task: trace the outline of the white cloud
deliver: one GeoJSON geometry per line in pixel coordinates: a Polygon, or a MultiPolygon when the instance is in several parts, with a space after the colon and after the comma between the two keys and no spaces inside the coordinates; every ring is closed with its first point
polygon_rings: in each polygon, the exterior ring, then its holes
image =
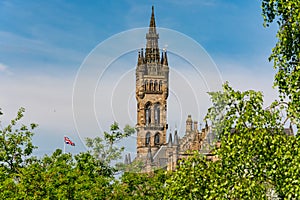
{"type": "Polygon", "coordinates": [[[272,67],[271,63],[267,62],[267,59],[257,58],[256,60],[239,62],[228,59],[227,60],[223,59],[218,61],[218,66],[221,72],[222,77],[224,81],[228,81],[230,86],[231,86],[236,90],[244,91],[249,90],[261,91],[264,96],[264,105],[269,106],[274,100],[278,98],[278,91],[273,88],[274,77],[275,73],[274,69],[272,67]]]}
{"type": "Polygon", "coordinates": [[[8,75],[12,75],[14,74],[10,71],[10,67],[8,65],[1,63],[0,64],[0,74],[8,75]]]}
{"type": "MultiPolygon", "coordinates": [[[[21,122],[25,124],[34,123],[40,124],[38,128],[35,132],[38,139],[35,144],[39,146],[39,150],[44,151],[47,149],[53,150],[57,148],[62,148],[63,142],[57,142],[57,141],[62,141],[64,134],[70,134],[71,138],[76,136],[72,115],[72,86],[73,80],[71,76],[66,75],[65,79],[59,79],[55,77],[33,75],[24,77],[17,75],[10,77],[1,77],[0,82],[0,93],[3,94],[0,99],[0,107],[4,114],[0,120],[4,126],[9,123],[9,120],[15,117],[17,111],[20,107],[24,107],[26,110],[24,119],[21,122]]],[[[78,139],[76,143],[80,142],[78,139]]]]}
{"type": "Polygon", "coordinates": [[[49,42],[41,40],[37,38],[29,38],[10,32],[4,31],[0,31],[0,37],[3,41],[3,43],[0,47],[0,53],[4,54],[8,58],[12,56],[20,55],[20,60],[26,60],[30,58],[34,60],[41,57],[46,57],[49,59],[54,59],[57,61],[66,61],[80,63],[84,57],[82,53],[72,49],[68,48],[60,47],[49,42]]]}
{"type": "Polygon", "coordinates": [[[2,63],[0,63],[0,72],[4,72],[7,71],[8,67],[8,66],[2,63]]]}

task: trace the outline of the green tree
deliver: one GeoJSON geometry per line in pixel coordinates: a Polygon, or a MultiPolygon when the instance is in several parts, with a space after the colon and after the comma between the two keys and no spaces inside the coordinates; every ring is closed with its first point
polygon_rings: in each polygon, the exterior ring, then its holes
{"type": "MultiPolygon", "coordinates": [[[[37,126],[36,124],[32,123],[29,128],[25,125],[20,123],[24,115],[25,110],[24,108],[20,108],[17,114],[16,118],[12,119],[9,124],[3,127],[0,120],[0,199],[14,199],[18,193],[17,185],[20,180],[20,173],[24,167],[25,169],[28,162],[32,159],[31,156],[33,149],[36,148],[33,144],[31,139],[34,133],[32,132],[37,126]]],[[[3,115],[3,113],[0,108],[0,115],[3,115]]]]}
{"type": "MultiPolygon", "coordinates": [[[[223,92],[210,93],[213,105],[209,110],[207,118],[211,120],[216,132],[218,132],[222,141],[221,148],[217,151],[222,167],[230,176],[229,180],[233,178],[235,185],[240,180],[250,180],[255,185],[263,188],[267,191],[274,190],[279,197],[284,199],[297,198],[300,196],[300,189],[299,185],[300,179],[299,161],[300,157],[300,142],[299,137],[288,136],[285,132],[284,127],[286,119],[283,119],[281,112],[282,107],[281,102],[276,101],[267,109],[263,109],[263,100],[261,92],[248,91],[244,92],[234,91],[228,84],[224,84],[223,92]]],[[[256,193],[247,186],[245,189],[250,196],[256,193]]]]}
{"type": "Polygon", "coordinates": [[[280,95],[281,101],[286,101],[287,106],[287,113],[292,122],[297,125],[298,131],[300,130],[300,78],[300,31],[299,27],[300,21],[300,0],[262,0],[262,8],[264,20],[264,25],[268,26],[275,21],[279,27],[277,34],[277,40],[276,46],[272,49],[272,53],[269,59],[274,62],[274,67],[277,71],[275,78],[274,85],[278,87],[280,95]]]}
{"type": "Polygon", "coordinates": [[[51,156],[44,156],[41,160],[34,159],[26,168],[22,168],[19,180],[16,185],[17,189],[16,196],[23,199],[104,199],[112,192],[112,187],[110,182],[114,179],[110,170],[101,162],[88,153],[81,153],[73,157],[71,154],[63,154],[61,149],[57,149],[51,156]]]}
{"type": "MultiPolygon", "coordinates": [[[[31,155],[34,148],[37,148],[33,144],[31,139],[34,133],[32,132],[38,125],[33,123],[28,127],[24,124],[19,125],[20,120],[23,118],[25,110],[24,108],[20,108],[15,119],[11,120],[7,126],[3,127],[1,125],[0,134],[0,166],[10,172],[17,172],[18,169],[24,165],[27,157],[31,155]]],[[[2,113],[0,110],[0,116],[2,113]]]]}
{"type": "Polygon", "coordinates": [[[47,155],[40,159],[33,159],[28,160],[27,165],[20,170],[18,175],[19,177],[18,183],[14,184],[17,196],[22,196],[23,199],[42,199],[46,198],[55,199],[106,199],[111,195],[115,179],[114,176],[115,168],[111,167],[109,164],[120,157],[124,148],[119,148],[113,145],[123,138],[131,135],[135,130],[127,125],[124,129],[124,134],[120,131],[117,122],[111,125],[111,133],[104,132],[104,141],[102,138],[98,137],[94,139],[87,138],[87,144],[93,151],[84,152],[74,156],[70,154],[63,154],[61,149],[57,149],[51,156],[47,156],[47,155]]]}
{"type": "Polygon", "coordinates": [[[276,185],[274,175],[280,173],[275,170],[283,163],[276,163],[275,160],[281,159],[279,152],[283,150],[282,145],[285,145],[288,137],[283,131],[282,121],[278,110],[274,109],[278,106],[275,102],[268,110],[263,109],[263,100],[262,93],[253,91],[238,92],[234,90],[226,83],[223,87],[223,91],[210,93],[213,105],[209,110],[206,118],[212,122],[213,132],[217,133],[221,142],[221,147],[213,152],[220,159],[214,162],[208,161],[202,156],[196,153],[193,157],[183,161],[179,168],[171,177],[167,182],[167,194],[166,199],[170,198],[209,199],[261,199],[266,198],[267,190],[274,189],[276,185]]]}
{"type": "Polygon", "coordinates": [[[88,148],[90,148],[91,151],[95,158],[99,159],[100,160],[108,166],[112,164],[112,161],[116,161],[116,160],[121,158],[124,147],[119,147],[115,145],[122,139],[131,135],[135,132],[135,129],[127,125],[124,127],[123,132],[121,131],[117,122],[115,122],[111,125],[110,129],[110,133],[106,132],[104,132],[104,138],[99,137],[91,138],[86,138],[86,144],[88,148]]]}
{"type": "Polygon", "coordinates": [[[1,166],[0,169],[0,199],[14,199],[17,193],[17,186],[15,182],[15,174],[9,173],[5,167],[1,166]]]}
{"type": "Polygon", "coordinates": [[[243,198],[250,199],[255,196],[258,198],[266,198],[266,193],[268,189],[277,187],[274,179],[274,175],[280,173],[277,169],[282,163],[273,161],[281,160],[282,158],[279,152],[285,149],[289,137],[284,132],[283,124],[278,107],[280,106],[277,102],[273,103],[268,109],[263,109],[263,97],[261,92],[249,91],[241,92],[233,90],[226,82],[223,87],[223,91],[210,93],[213,105],[208,111],[207,118],[211,120],[213,125],[213,131],[217,132],[221,140],[221,148],[217,151],[223,171],[228,175],[228,183],[227,187],[231,188],[226,194],[227,197],[241,198],[238,196],[243,194],[243,198]]]}
{"type": "Polygon", "coordinates": [[[219,158],[214,162],[208,161],[202,156],[196,153],[194,156],[182,161],[178,170],[174,172],[166,182],[165,199],[265,199],[270,198],[270,193],[274,193],[279,199],[298,199],[300,195],[300,188],[299,184],[300,180],[300,142],[299,137],[288,136],[284,130],[285,119],[281,117],[281,102],[276,101],[267,109],[263,109],[263,97],[261,92],[249,91],[242,92],[233,90],[226,82],[223,87],[223,91],[210,93],[211,98],[213,105],[208,111],[206,118],[212,122],[213,131],[217,133],[221,142],[221,147],[211,152],[219,158]]]}
{"type": "Polygon", "coordinates": [[[151,173],[144,173],[126,172],[123,174],[120,181],[116,181],[113,186],[113,191],[109,198],[110,199],[162,199],[165,194],[164,193],[165,182],[169,176],[169,173],[161,169],[151,173]]]}
{"type": "MultiPolygon", "coordinates": [[[[105,199],[111,195],[113,187],[112,183],[115,179],[113,175],[114,169],[107,164],[104,160],[99,159],[89,152],[84,152],[74,156],[70,154],[63,154],[61,149],[57,149],[51,156],[46,155],[39,159],[36,158],[31,155],[33,149],[35,148],[32,143],[32,139],[33,133],[31,132],[37,125],[32,123],[30,129],[23,125],[17,125],[23,116],[24,110],[22,107],[18,113],[17,117],[11,121],[7,127],[1,128],[0,149],[1,147],[0,184],[0,199],[105,199]]],[[[106,140],[109,145],[110,150],[114,150],[114,143],[134,132],[134,129],[126,125],[124,133],[120,133],[117,124],[115,123],[111,126],[112,134],[106,134],[106,140]]],[[[110,161],[118,157],[110,156],[110,161]]]]}
{"type": "Polygon", "coordinates": [[[222,181],[221,182],[220,176],[217,178],[218,175],[215,170],[220,169],[215,166],[218,163],[211,162],[207,162],[204,156],[197,153],[196,152],[193,156],[188,158],[181,161],[178,169],[172,174],[170,178],[166,180],[166,185],[164,199],[216,199],[222,195],[218,189],[222,181]]]}

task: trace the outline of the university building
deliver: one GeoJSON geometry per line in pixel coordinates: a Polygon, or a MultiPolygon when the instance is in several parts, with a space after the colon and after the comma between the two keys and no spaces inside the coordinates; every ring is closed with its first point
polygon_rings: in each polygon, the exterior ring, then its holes
{"type": "MultiPolygon", "coordinates": [[[[205,127],[199,130],[197,121],[193,121],[191,115],[188,116],[186,122],[186,130],[183,137],[180,138],[177,130],[168,133],[167,112],[167,101],[169,94],[169,68],[167,51],[159,49],[159,34],[156,29],[156,25],[154,13],[154,9],[152,6],[152,12],[148,31],[146,34],[146,47],[138,52],[138,56],[136,70],[136,89],[137,111],[137,122],[136,126],[137,134],[137,155],[135,160],[142,161],[144,166],[143,171],[148,172],[160,168],[164,168],[167,170],[175,170],[178,160],[188,156],[190,151],[199,151],[204,154],[208,154],[214,141],[214,136],[206,123],[205,127]]],[[[128,156],[125,156],[125,162],[128,163],[128,156]]]]}

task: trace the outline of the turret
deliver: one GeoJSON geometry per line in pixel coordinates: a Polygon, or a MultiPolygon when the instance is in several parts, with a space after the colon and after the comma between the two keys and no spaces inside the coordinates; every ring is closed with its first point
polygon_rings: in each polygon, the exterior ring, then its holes
{"type": "Polygon", "coordinates": [[[196,121],[194,121],[194,131],[198,131],[198,122],[196,121]]]}
{"type": "Polygon", "coordinates": [[[186,121],[186,133],[188,133],[192,132],[193,129],[192,128],[193,121],[192,120],[191,115],[188,115],[188,117],[186,121]]]}

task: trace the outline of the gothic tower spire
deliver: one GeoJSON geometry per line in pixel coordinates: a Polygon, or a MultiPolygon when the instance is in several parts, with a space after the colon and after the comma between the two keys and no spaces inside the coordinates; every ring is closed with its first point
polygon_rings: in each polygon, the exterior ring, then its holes
{"type": "Polygon", "coordinates": [[[157,33],[153,6],[152,10],[149,28],[146,34],[146,47],[145,52],[142,48],[138,55],[138,60],[136,68],[136,89],[137,111],[137,122],[136,126],[137,132],[137,158],[146,160],[149,148],[151,148],[152,154],[154,156],[161,146],[167,144],[166,140],[167,124],[167,102],[169,87],[169,69],[167,59],[167,51],[162,52],[162,59],[160,59],[160,53],[158,44],[159,34],[157,33]]]}
{"type": "Polygon", "coordinates": [[[149,63],[154,63],[159,62],[160,58],[158,44],[159,34],[157,34],[156,30],[156,26],[154,12],[154,6],[152,6],[152,11],[149,28],[148,32],[146,35],[147,42],[146,45],[146,62],[149,63]]]}
{"type": "Polygon", "coordinates": [[[154,11],[154,6],[152,6],[152,11],[150,23],[149,27],[154,28],[156,28],[155,20],[154,11]]]}

